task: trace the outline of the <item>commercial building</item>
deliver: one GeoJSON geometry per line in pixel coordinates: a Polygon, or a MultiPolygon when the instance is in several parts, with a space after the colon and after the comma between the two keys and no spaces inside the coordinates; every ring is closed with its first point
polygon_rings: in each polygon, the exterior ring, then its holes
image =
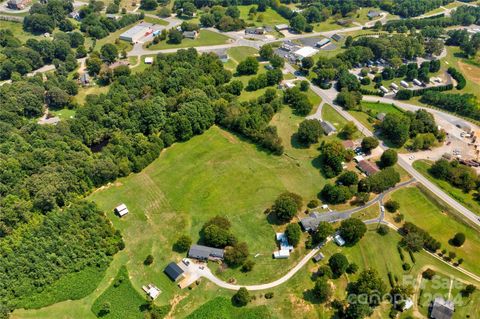
{"type": "Polygon", "coordinates": [[[329,38],[325,38],[321,40],[316,43],[316,47],[322,48],[323,47],[331,42],[331,40],[329,38]]]}
{"type": "Polygon", "coordinates": [[[301,60],[306,57],[310,57],[318,53],[318,50],[314,49],[314,48],[309,46],[305,46],[295,51],[294,53],[298,60],[301,60]]]}
{"type": "Polygon", "coordinates": [[[126,31],[120,35],[119,39],[133,43],[137,42],[142,38],[150,33],[154,32],[153,31],[152,26],[153,28],[153,24],[143,22],[139,24],[134,26],[126,31]]]}
{"type": "Polygon", "coordinates": [[[343,38],[342,36],[338,34],[335,34],[331,36],[331,40],[332,38],[333,40],[338,42],[343,38]]]}

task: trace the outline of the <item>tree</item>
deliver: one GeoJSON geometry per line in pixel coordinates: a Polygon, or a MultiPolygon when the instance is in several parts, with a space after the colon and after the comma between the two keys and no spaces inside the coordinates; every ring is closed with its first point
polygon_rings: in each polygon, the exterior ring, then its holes
{"type": "Polygon", "coordinates": [[[235,19],[240,17],[240,11],[237,6],[228,6],[225,12],[226,15],[231,17],[235,19]]]}
{"type": "Polygon", "coordinates": [[[473,284],[468,284],[461,292],[463,297],[468,297],[476,290],[476,286],[472,285],[473,284]]]}
{"type": "Polygon", "coordinates": [[[350,263],[346,269],[346,272],[349,274],[353,274],[357,272],[359,268],[357,264],[353,263],[350,263]]]}
{"type": "Polygon", "coordinates": [[[403,245],[408,249],[413,252],[417,252],[421,250],[423,248],[424,242],[424,238],[420,233],[416,232],[409,232],[402,240],[402,245],[403,245]]]}
{"type": "Polygon", "coordinates": [[[433,270],[429,268],[427,268],[422,274],[422,276],[424,279],[431,280],[436,274],[437,273],[433,270]]]}
{"type": "Polygon", "coordinates": [[[101,317],[105,316],[111,312],[111,306],[110,302],[104,302],[102,305],[100,310],[98,314],[101,317]]]}
{"type": "Polygon", "coordinates": [[[245,287],[242,287],[233,295],[232,299],[232,303],[237,306],[241,306],[239,307],[245,306],[249,303],[251,299],[250,295],[248,291],[245,287]]]}
{"type": "Polygon", "coordinates": [[[379,143],[378,139],[372,136],[373,137],[367,137],[363,138],[362,143],[361,141],[361,146],[364,151],[365,152],[369,153],[369,152],[377,147],[378,147],[379,143]]]}
{"type": "Polygon", "coordinates": [[[227,230],[229,229],[222,228],[214,224],[204,227],[202,231],[205,243],[210,246],[220,248],[226,247],[225,246],[234,244],[236,241],[235,237],[227,230]]]}
{"type": "Polygon", "coordinates": [[[281,194],[275,201],[271,211],[276,215],[279,220],[283,222],[287,222],[291,220],[296,214],[300,209],[302,205],[302,200],[300,196],[296,194],[287,192],[281,194]]]}
{"type": "Polygon", "coordinates": [[[140,8],[146,10],[155,10],[157,8],[158,4],[156,0],[141,0],[140,3],[140,8]]]}
{"type": "Polygon", "coordinates": [[[300,123],[297,133],[297,137],[300,142],[305,145],[309,146],[318,142],[318,140],[323,133],[323,129],[322,128],[319,121],[314,119],[307,119],[300,123]]]}
{"type": "Polygon", "coordinates": [[[345,43],[345,45],[347,48],[351,47],[351,46],[353,42],[353,37],[351,36],[347,36],[345,43]]]}
{"type": "Polygon", "coordinates": [[[225,262],[229,265],[233,267],[236,267],[243,264],[247,259],[249,254],[248,245],[244,242],[240,242],[242,243],[234,244],[233,246],[229,246],[225,249],[224,258],[225,262]]]}
{"type": "Polygon", "coordinates": [[[343,138],[348,139],[349,139],[353,138],[354,134],[359,131],[358,130],[358,129],[354,122],[350,121],[343,126],[343,127],[340,132],[343,138]]]}
{"type": "Polygon", "coordinates": [[[382,168],[393,166],[397,162],[398,158],[397,152],[395,150],[391,149],[388,149],[382,153],[380,160],[380,163],[382,168]]]}
{"type": "Polygon", "coordinates": [[[306,57],[302,59],[301,63],[302,69],[307,70],[311,69],[314,65],[314,61],[312,57],[306,57]]]}
{"type": "Polygon", "coordinates": [[[354,295],[358,296],[362,296],[363,299],[367,301],[367,305],[371,307],[376,307],[381,303],[382,299],[386,292],[386,285],[380,277],[377,271],[373,269],[366,269],[359,274],[356,282],[352,282],[352,283],[348,285],[347,290],[349,295],[348,298],[349,299],[354,295]]]}
{"type": "Polygon", "coordinates": [[[291,19],[290,20],[290,27],[294,30],[301,33],[301,32],[305,31],[305,30],[307,26],[307,21],[305,17],[301,14],[297,14],[291,19]]]}
{"type": "Polygon", "coordinates": [[[289,244],[290,244],[295,247],[299,244],[301,236],[302,230],[301,232],[301,227],[296,223],[292,223],[294,224],[289,224],[286,229],[285,233],[288,239],[289,244]]]}
{"type": "Polygon", "coordinates": [[[323,303],[327,301],[331,298],[332,294],[332,289],[330,285],[325,277],[321,277],[316,280],[315,285],[312,292],[319,302],[323,303]]]}
{"type": "Polygon", "coordinates": [[[323,200],[328,203],[334,204],[338,204],[345,203],[346,201],[351,199],[353,195],[349,188],[347,186],[339,185],[334,185],[327,183],[323,188],[320,194],[323,200]]]}
{"type": "Polygon", "coordinates": [[[300,90],[303,92],[307,92],[309,90],[310,86],[309,82],[305,80],[302,80],[300,83],[300,90]]]}
{"type": "Polygon", "coordinates": [[[409,118],[405,116],[392,113],[388,113],[385,117],[381,124],[382,133],[397,147],[403,146],[409,137],[410,126],[410,122],[409,118]]]}
{"type": "Polygon", "coordinates": [[[339,230],[341,236],[348,244],[352,245],[359,241],[365,234],[367,229],[364,223],[360,219],[354,218],[349,218],[342,221],[339,230]]]}
{"type": "Polygon", "coordinates": [[[383,236],[388,234],[389,232],[389,227],[385,225],[381,224],[383,225],[380,225],[377,229],[377,233],[383,236]]]}
{"type": "Polygon", "coordinates": [[[154,260],[154,259],[153,255],[150,254],[148,255],[147,256],[143,263],[147,266],[152,264],[154,260]]]}
{"type": "Polygon", "coordinates": [[[388,212],[393,213],[397,211],[400,207],[400,204],[396,201],[392,200],[388,200],[384,205],[388,212]]]}
{"type": "Polygon", "coordinates": [[[183,38],[183,33],[176,29],[171,29],[168,33],[168,43],[175,44],[179,44],[182,42],[183,38]]]}
{"type": "Polygon", "coordinates": [[[248,272],[252,271],[255,264],[255,262],[249,259],[245,261],[242,266],[241,269],[242,272],[248,272]]]}
{"type": "Polygon", "coordinates": [[[342,185],[349,186],[354,185],[358,183],[358,176],[355,172],[351,171],[347,171],[343,173],[337,178],[337,183],[341,184],[342,185]]]}
{"type": "Polygon", "coordinates": [[[349,264],[347,259],[346,256],[340,253],[335,253],[329,258],[328,262],[329,266],[331,269],[334,276],[334,278],[338,278],[343,274],[344,274],[349,264]]]}
{"type": "Polygon", "coordinates": [[[109,63],[113,63],[118,57],[118,51],[115,45],[110,43],[105,43],[101,48],[100,52],[102,57],[105,61],[109,63]]]}
{"type": "Polygon", "coordinates": [[[333,227],[330,223],[326,222],[320,222],[316,230],[312,235],[313,242],[317,244],[322,242],[326,240],[329,236],[333,235],[335,231],[333,227]]]}
{"type": "Polygon", "coordinates": [[[344,108],[348,110],[355,110],[359,108],[360,102],[362,99],[362,94],[356,91],[350,91],[344,90],[337,94],[335,101],[335,102],[344,108]]]}
{"type": "Polygon", "coordinates": [[[466,238],[464,233],[456,233],[452,239],[451,238],[451,242],[454,246],[459,247],[463,245],[465,241],[466,238]]]}
{"type": "Polygon", "coordinates": [[[247,57],[244,61],[240,62],[237,66],[237,73],[240,75],[249,75],[256,74],[258,70],[259,64],[256,58],[254,57],[247,57]]]}
{"type": "Polygon", "coordinates": [[[181,235],[175,243],[174,246],[174,250],[178,252],[185,252],[188,250],[192,243],[192,240],[190,236],[186,235],[181,235]]]}
{"type": "Polygon", "coordinates": [[[330,178],[334,177],[341,173],[343,169],[343,164],[342,164],[345,160],[346,150],[340,142],[336,141],[332,141],[330,142],[326,142],[321,144],[320,149],[321,153],[320,158],[322,165],[322,171],[326,178],[330,178]]]}
{"type": "MultiPolygon", "coordinates": [[[[161,17],[166,18],[171,16],[171,10],[167,7],[161,7],[159,11],[158,10],[158,15],[161,17]]],[[[201,18],[203,18],[203,14],[200,18],[202,25],[206,25],[202,22],[205,21],[201,18]]],[[[205,27],[211,27],[215,24],[214,23],[211,25],[205,27]]]]}
{"type": "Polygon", "coordinates": [[[269,60],[273,57],[274,53],[274,51],[272,45],[268,44],[266,44],[261,47],[260,48],[259,53],[260,57],[264,60],[269,60]]]}

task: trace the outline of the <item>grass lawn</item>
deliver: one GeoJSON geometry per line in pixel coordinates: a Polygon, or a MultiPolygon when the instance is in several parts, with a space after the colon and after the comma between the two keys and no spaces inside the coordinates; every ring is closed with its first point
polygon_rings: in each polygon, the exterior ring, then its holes
{"type": "Polygon", "coordinates": [[[258,54],[258,50],[254,48],[250,47],[237,47],[233,48],[229,48],[227,52],[230,59],[231,60],[236,64],[244,60],[248,57],[251,56],[255,56],[258,54]]]}
{"type": "Polygon", "coordinates": [[[100,50],[103,45],[107,43],[110,43],[115,45],[120,53],[123,51],[129,52],[133,47],[131,43],[119,39],[120,35],[126,31],[134,26],[136,24],[131,24],[114,32],[109,34],[107,37],[100,39],[96,40],[94,49],[96,50],[100,50]]]}
{"type": "MultiPolygon", "coordinates": [[[[477,274],[480,274],[480,266],[478,262],[478,256],[477,252],[480,251],[480,238],[477,231],[459,221],[438,205],[417,187],[406,187],[398,190],[391,194],[391,198],[400,203],[400,208],[399,212],[403,214],[406,221],[411,222],[430,233],[432,237],[438,240],[447,251],[452,251],[456,253],[458,258],[463,258],[464,262],[461,266],[466,269],[477,274]],[[467,239],[462,247],[456,247],[448,243],[451,238],[458,232],[464,233],[467,239]]],[[[392,220],[392,214],[386,212],[388,219],[392,220]]]]}
{"type": "Polygon", "coordinates": [[[72,109],[60,109],[62,110],[53,111],[49,112],[59,117],[62,120],[64,120],[72,118],[75,116],[76,111],[72,109]]]}
{"type": "Polygon", "coordinates": [[[480,79],[479,74],[480,68],[473,66],[475,65],[468,64],[469,60],[463,58],[459,47],[447,47],[447,55],[445,59],[443,59],[442,68],[454,67],[461,71],[464,75],[467,81],[467,84],[465,88],[461,90],[454,89],[449,93],[470,93],[475,95],[480,99],[480,79]]]}
{"type": "Polygon", "coordinates": [[[237,6],[240,11],[240,18],[244,20],[248,24],[252,24],[256,26],[274,26],[280,24],[289,24],[288,20],[279,15],[276,11],[269,7],[267,9],[265,12],[258,12],[254,15],[252,20],[249,19],[249,10],[253,7],[258,7],[255,5],[248,5],[244,6],[237,6]]]}
{"type": "Polygon", "coordinates": [[[79,91],[78,93],[74,98],[75,101],[81,105],[85,103],[86,96],[90,94],[95,94],[97,95],[103,93],[107,93],[108,89],[108,86],[104,86],[92,85],[93,86],[83,87],[79,87],[79,91]]]}
{"type": "Polygon", "coordinates": [[[97,298],[92,306],[92,312],[99,317],[110,319],[135,318],[142,319],[144,316],[140,309],[140,307],[146,303],[146,298],[142,297],[134,288],[130,282],[127,269],[123,265],[120,269],[111,286],[106,290],[97,298]],[[106,303],[110,305],[110,312],[105,313],[103,307],[106,303]]]}
{"type": "Polygon", "coordinates": [[[224,44],[229,40],[229,37],[219,33],[207,30],[200,30],[198,37],[195,39],[183,39],[180,44],[169,44],[165,41],[160,42],[154,45],[152,45],[147,49],[153,50],[157,50],[179,48],[185,48],[203,46],[208,46],[224,44]]]}
{"type": "Polygon", "coordinates": [[[220,318],[225,319],[248,318],[253,319],[257,318],[262,319],[272,318],[270,312],[266,306],[262,306],[245,308],[241,308],[233,306],[231,300],[226,298],[218,297],[201,306],[192,313],[185,318],[190,319],[197,319],[220,318]]]}
{"type": "Polygon", "coordinates": [[[348,122],[345,118],[336,111],[333,107],[328,104],[324,104],[322,108],[322,119],[331,123],[339,130],[348,122]]]}
{"type": "Polygon", "coordinates": [[[366,220],[370,220],[376,218],[380,215],[380,205],[377,203],[374,204],[358,212],[353,214],[352,217],[360,219],[365,221],[366,220]]]}
{"type": "Polygon", "coordinates": [[[413,163],[413,167],[423,175],[438,186],[456,200],[464,205],[468,208],[476,212],[480,212],[480,203],[476,200],[474,196],[474,192],[466,193],[460,189],[453,186],[446,181],[440,180],[435,178],[428,173],[428,170],[433,163],[429,161],[423,160],[418,160],[413,163]]]}
{"type": "Polygon", "coordinates": [[[43,38],[43,35],[34,35],[23,30],[23,24],[18,22],[6,21],[0,20],[0,29],[6,29],[11,30],[17,39],[24,43],[30,38],[43,38]]]}
{"type": "Polygon", "coordinates": [[[335,19],[331,18],[329,18],[325,21],[320,23],[317,23],[313,24],[314,30],[314,32],[330,31],[344,28],[344,27],[336,23],[335,19]]]}
{"type": "Polygon", "coordinates": [[[143,20],[144,21],[150,23],[166,26],[169,24],[167,21],[157,17],[147,16],[145,16],[143,20]]]}

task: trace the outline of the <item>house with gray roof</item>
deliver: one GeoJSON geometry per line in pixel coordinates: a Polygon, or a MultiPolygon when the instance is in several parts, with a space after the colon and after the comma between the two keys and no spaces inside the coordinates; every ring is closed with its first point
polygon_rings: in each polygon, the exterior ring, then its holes
{"type": "Polygon", "coordinates": [[[433,302],[432,305],[430,314],[430,318],[435,319],[451,319],[453,315],[454,309],[454,305],[453,301],[447,300],[445,300],[441,297],[436,297],[433,302]]]}
{"type": "Polygon", "coordinates": [[[328,136],[333,134],[337,131],[334,125],[331,123],[327,121],[321,121],[320,123],[323,130],[326,135],[328,136]]]}
{"type": "Polygon", "coordinates": [[[222,249],[216,248],[200,245],[192,245],[189,250],[188,255],[188,257],[206,261],[207,260],[222,260],[224,257],[224,250],[222,249]]]}

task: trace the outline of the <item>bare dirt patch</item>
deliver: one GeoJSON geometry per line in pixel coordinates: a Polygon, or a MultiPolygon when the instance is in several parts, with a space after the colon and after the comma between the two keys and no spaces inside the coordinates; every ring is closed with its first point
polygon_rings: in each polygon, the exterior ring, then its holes
{"type": "Polygon", "coordinates": [[[461,71],[468,79],[476,83],[476,84],[480,84],[480,68],[469,64],[465,63],[459,61],[458,64],[461,71]]]}

